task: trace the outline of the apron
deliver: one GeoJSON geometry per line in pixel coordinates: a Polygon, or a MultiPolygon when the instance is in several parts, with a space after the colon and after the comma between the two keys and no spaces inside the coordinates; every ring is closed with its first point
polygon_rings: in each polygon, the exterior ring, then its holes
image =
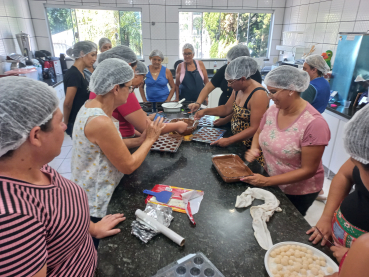
{"type": "MultiPolygon", "coordinates": [[[[234,135],[239,133],[250,127],[251,112],[247,107],[248,103],[255,91],[259,90],[263,90],[263,88],[256,88],[251,92],[246,101],[244,105],[244,107],[241,107],[236,104],[236,100],[234,101],[233,106],[233,114],[231,122],[231,128],[232,132],[234,135]]],[[[252,141],[252,137],[248,139],[241,142],[246,146],[247,150],[251,148],[252,141]]],[[[261,150],[261,153],[260,155],[257,159],[261,166],[264,166],[264,158],[261,150]]],[[[236,92],[236,96],[237,98],[237,94],[236,92]]]]}
{"type": "Polygon", "coordinates": [[[194,60],[194,62],[196,69],[193,71],[187,71],[187,63],[186,66],[186,70],[185,75],[179,87],[180,93],[179,99],[181,100],[185,97],[186,101],[196,102],[199,95],[201,91],[204,87],[204,82],[199,72],[197,66],[197,64],[194,60]]]}

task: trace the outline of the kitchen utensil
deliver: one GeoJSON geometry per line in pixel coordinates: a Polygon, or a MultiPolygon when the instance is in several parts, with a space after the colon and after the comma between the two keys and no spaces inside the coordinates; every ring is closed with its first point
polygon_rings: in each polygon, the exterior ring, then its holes
{"type": "Polygon", "coordinates": [[[182,133],[180,133],[180,135],[185,136],[190,135],[196,130],[198,122],[197,125],[194,120],[187,118],[176,118],[171,120],[170,123],[174,123],[180,121],[182,121],[188,124],[187,129],[182,133]]]}
{"type": "Polygon", "coordinates": [[[184,98],[178,102],[177,103],[174,107],[176,107],[187,99],[184,98]]]}
{"type": "Polygon", "coordinates": [[[322,240],[323,239],[327,242],[326,246],[330,247],[335,245],[334,242],[331,241],[325,238],[324,236],[318,228],[319,227],[313,226],[314,229],[318,231],[318,233],[322,236],[322,240]]]}
{"type": "Polygon", "coordinates": [[[172,195],[172,192],[166,191],[159,192],[155,192],[148,190],[144,190],[143,192],[150,195],[155,196],[157,201],[160,202],[164,203],[168,203],[172,195]]]}
{"type": "Polygon", "coordinates": [[[175,112],[180,112],[181,110],[182,104],[177,105],[174,107],[173,108],[173,103],[163,103],[162,106],[164,108],[164,112],[172,113],[175,112]]]}
{"type": "Polygon", "coordinates": [[[232,154],[227,154],[223,155],[212,155],[212,161],[214,166],[224,181],[228,183],[234,182],[238,182],[241,178],[252,175],[254,173],[246,165],[238,155],[232,154]]]}
{"type": "MultiPolygon", "coordinates": [[[[326,271],[328,267],[332,268],[334,272],[338,272],[339,269],[337,264],[328,256],[321,251],[309,245],[302,243],[291,241],[287,241],[285,242],[277,243],[270,248],[265,255],[264,260],[265,267],[267,272],[269,276],[273,276],[275,275],[271,272],[275,267],[276,269],[277,265],[274,261],[274,257],[273,259],[269,254],[277,248],[287,245],[295,245],[305,247],[313,252],[313,255],[320,257],[324,257],[326,261],[326,267],[321,267],[321,271],[322,270],[326,271]]],[[[324,276],[327,275],[331,275],[326,272],[325,272],[324,276]]],[[[306,275],[311,275],[310,273],[306,275]]]]}
{"type": "Polygon", "coordinates": [[[151,150],[155,151],[168,152],[173,152],[171,153],[177,152],[177,151],[179,147],[182,142],[183,138],[181,135],[175,134],[166,134],[159,136],[159,137],[156,142],[152,145],[151,150]]]}
{"type": "Polygon", "coordinates": [[[193,135],[192,140],[195,141],[209,143],[211,143],[219,139],[223,136],[226,131],[227,130],[216,128],[207,127],[203,127],[193,133],[193,135]]]}
{"type": "Polygon", "coordinates": [[[30,39],[30,35],[22,32],[20,33],[15,35],[18,42],[20,48],[24,57],[27,57],[28,60],[30,60],[34,57],[33,56],[31,49],[30,39]]]}
{"type": "Polygon", "coordinates": [[[198,277],[225,277],[206,256],[202,252],[198,252],[195,254],[190,254],[166,266],[159,270],[153,277],[162,277],[166,276],[167,277],[171,276],[176,277],[189,277],[193,276],[198,277]]]}

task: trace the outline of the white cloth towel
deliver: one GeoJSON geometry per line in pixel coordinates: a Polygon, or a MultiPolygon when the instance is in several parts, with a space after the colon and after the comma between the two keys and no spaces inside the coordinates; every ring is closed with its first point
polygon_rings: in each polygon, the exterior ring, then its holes
{"type": "Polygon", "coordinates": [[[237,196],[235,207],[238,208],[242,208],[250,206],[255,198],[263,200],[266,202],[263,204],[258,206],[254,206],[250,208],[250,213],[253,218],[253,223],[254,235],[257,240],[259,244],[263,249],[267,250],[273,245],[270,233],[268,229],[266,224],[275,211],[280,212],[283,210],[279,207],[280,202],[275,196],[274,194],[266,190],[257,188],[249,188],[239,196],[237,196]]]}

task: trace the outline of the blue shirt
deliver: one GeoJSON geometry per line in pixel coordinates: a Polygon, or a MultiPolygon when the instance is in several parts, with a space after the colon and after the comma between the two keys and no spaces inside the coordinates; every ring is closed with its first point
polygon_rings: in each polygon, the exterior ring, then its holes
{"type": "Polygon", "coordinates": [[[301,93],[301,97],[305,100],[309,102],[313,107],[321,113],[323,113],[326,108],[327,107],[330,95],[330,86],[327,80],[326,81],[323,77],[319,77],[312,80],[307,90],[301,93]]]}
{"type": "Polygon", "coordinates": [[[149,102],[163,102],[167,99],[169,95],[168,80],[166,77],[166,67],[162,66],[158,76],[156,80],[154,80],[151,74],[150,69],[146,76],[145,85],[146,83],[146,97],[149,102]]]}

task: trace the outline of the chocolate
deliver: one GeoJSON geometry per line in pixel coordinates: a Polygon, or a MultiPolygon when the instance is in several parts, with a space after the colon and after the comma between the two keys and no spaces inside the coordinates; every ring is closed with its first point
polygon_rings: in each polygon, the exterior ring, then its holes
{"type": "Polygon", "coordinates": [[[194,126],[194,120],[187,118],[178,118],[176,119],[172,119],[170,122],[170,123],[174,123],[180,121],[182,121],[188,124],[187,130],[182,133],[180,133],[181,136],[185,136],[190,135],[197,129],[198,123],[198,121],[194,126]]]}
{"type": "Polygon", "coordinates": [[[239,156],[230,154],[231,155],[225,155],[213,156],[212,161],[219,174],[221,175],[222,179],[226,182],[235,182],[239,181],[242,177],[248,176],[253,174],[251,170],[246,166],[239,156]]]}
{"type": "Polygon", "coordinates": [[[167,134],[159,136],[158,140],[152,145],[151,150],[161,151],[170,152],[176,152],[178,149],[182,141],[182,136],[174,134],[167,134]]]}

